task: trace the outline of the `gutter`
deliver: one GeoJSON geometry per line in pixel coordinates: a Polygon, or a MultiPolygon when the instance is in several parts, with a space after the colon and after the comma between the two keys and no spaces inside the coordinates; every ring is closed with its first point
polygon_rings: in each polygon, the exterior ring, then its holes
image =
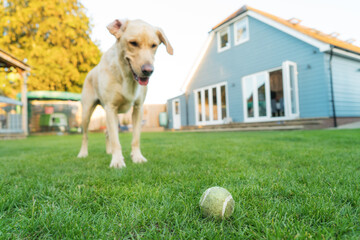
{"type": "Polygon", "coordinates": [[[330,47],[329,70],[330,80],[331,100],[332,106],[333,118],[333,122],[335,129],[337,126],[337,121],[335,105],[335,100],[334,91],[333,82],[332,65],[333,51],[334,47],[332,44],[330,47]]]}

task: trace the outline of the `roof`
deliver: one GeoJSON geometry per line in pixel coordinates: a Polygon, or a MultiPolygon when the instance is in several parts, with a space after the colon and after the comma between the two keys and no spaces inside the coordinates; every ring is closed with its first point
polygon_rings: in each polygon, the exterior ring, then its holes
{"type": "Polygon", "coordinates": [[[23,105],[22,102],[9,98],[2,96],[0,96],[0,103],[4,103],[18,105],[23,105]]]}
{"type": "MultiPolygon", "coordinates": [[[[77,93],[66,92],[60,91],[31,91],[27,93],[27,96],[28,100],[65,100],[80,101],[81,99],[81,94],[77,93]]],[[[20,93],[16,96],[19,98],[20,98],[20,93]]]]}
{"type": "Polygon", "coordinates": [[[312,28],[307,27],[303,26],[298,23],[293,23],[289,21],[273,15],[245,5],[236,11],[218,24],[212,28],[212,31],[225,24],[231,20],[248,11],[254,12],[274,21],[308,36],[324,43],[332,45],[336,47],[340,48],[360,54],[360,47],[356,46],[352,44],[341,40],[333,36],[321,32],[312,28]]]}
{"type": "Polygon", "coordinates": [[[30,71],[31,69],[31,67],[27,64],[1,49],[0,50],[0,67],[13,67],[22,69],[24,71],[30,71]]]}

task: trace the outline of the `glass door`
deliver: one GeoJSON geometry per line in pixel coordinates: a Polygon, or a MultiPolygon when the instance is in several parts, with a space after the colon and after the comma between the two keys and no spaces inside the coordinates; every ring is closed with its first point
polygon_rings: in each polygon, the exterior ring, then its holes
{"type": "Polygon", "coordinates": [[[297,65],[293,62],[287,61],[282,64],[282,67],[275,70],[263,72],[243,77],[242,82],[243,95],[244,119],[246,121],[278,120],[281,119],[283,120],[292,119],[299,117],[299,101],[298,90],[297,65]]]}
{"type": "Polygon", "coordinates": [[[270,117],[271,113],[270,100],[269,79],[269,75],[266,71],[261,73],[249,76],[243,78],[244,102],[244,110],[245,120],[258,120],[270,117]]]}
{"type": "Polygon", "coordinates": [[[285,112],[284,101],[285,101],[284,96],[284,88],[283,73],[282,69],[281,69],[269,72],[270,91],[271,101],[271,117],[274,118],[282,118],[285,116],[285,112]]]}
{"type": "Polygon", "coordinates": [[[175,99],[174,101],[173,99],[173,128],[176,129],[180,129],[181,127],[181,123],[180,106],[180,101],[179,99],[175,99]]]}

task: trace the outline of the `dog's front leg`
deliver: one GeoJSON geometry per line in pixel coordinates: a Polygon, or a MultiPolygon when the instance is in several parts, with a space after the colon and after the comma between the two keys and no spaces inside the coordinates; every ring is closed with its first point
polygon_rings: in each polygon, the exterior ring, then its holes
{"type": "Polygon", "coordinates": [[[126,166],[124,160],[119,139],[118,132],[118,126],[117,109],[113,107],[105,107],[107,124],[107,130],[109,137],[110,148],[112,152],[112,158],[111,162],[110,167],[119,168],[121,168],[126,166]]]}
{"type": "Polygon", "coordinates": [[[142,154],[140,148],[140,137],[141,129],[142,113],[143,115],[142,109],[142,105],[134,105],[133,110],[132,116],[133,132],[132,149],[131,153],[132,161],[135,163],[140,163],[147,162],[147,160],[142,154]]]}

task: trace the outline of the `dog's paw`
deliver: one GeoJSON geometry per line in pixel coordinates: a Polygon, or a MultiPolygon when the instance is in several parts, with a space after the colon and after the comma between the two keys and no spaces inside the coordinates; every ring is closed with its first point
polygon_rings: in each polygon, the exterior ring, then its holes
{"type": "Polygon", "coordinates": [[[124,160],[124,156],[123,158],[122,154],[113,154],[112,159],[110,165],[110,167],[117,168],[121,168],[126,167],[124,160]]]}
{"type": "Polygon", "coordinates": [[[110,168],[120,168],[118,169],[125,167],[126,167],[125,163],[120,161],[114,162],[115,161],[111,161],[110,168]]]}
{"type": "Polygon", "coordinates": [[[131,154],[132,161],[135,163],[143,163],[147,162],[147,159],[142,155],[140,151],[133,151],[131,154]]]}
{"type": "Polygon", "coordinates": [[[80,151],[77,157],[80,158],[84,158],[88,156],[88,152],[82,151],[80,151]]]}

